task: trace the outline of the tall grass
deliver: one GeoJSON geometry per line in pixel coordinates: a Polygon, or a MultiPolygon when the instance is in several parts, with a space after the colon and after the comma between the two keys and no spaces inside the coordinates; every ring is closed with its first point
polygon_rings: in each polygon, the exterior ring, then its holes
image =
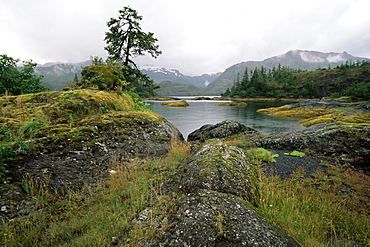
{"type": "Polygon", "coordinates": [[[304,169],[300,169],[290,178],[282,181],[277,177],[271,177],[261,176],[258,185],[260,198],[256,210],[263,215],[266,219],[286,232],[304,246],[352,246],[360,243],[366,246],[370,246],[370,220],[368,212],[369,206],[369,183],[364,175],[350,175],[350,171],[341,172],[331,176],[320,171],[317,171],[314,178],[304,178],[304,169]]]}
{"type": "Polygon", "coordinates": [[[130,229],[130,223],[134,216],[147,206],[163,199],[161,193],[164,180],[167,172],[173,170],[188,153],[190,147],[176,144],[174,149],[170,152],[166,158],[158,159],[150,159],[145,162],[137,159],[127,163],[112,158],[110,179],[93,187],[86,186],[80,191],[76,192],[70,191],[64,195],[48,190],[31,180],[25,180],[22,185],[27,193],[37,201],[38,209],[37,213],[28,218],[14,220],[0,230],[0,246],[109,246],[119,241],[123,244],[135,246],[135,242],[148,237],[147,233],[138,229],[130,229]],[[123,238],[130,238],[129,242],[122,241],[123,238]]]}

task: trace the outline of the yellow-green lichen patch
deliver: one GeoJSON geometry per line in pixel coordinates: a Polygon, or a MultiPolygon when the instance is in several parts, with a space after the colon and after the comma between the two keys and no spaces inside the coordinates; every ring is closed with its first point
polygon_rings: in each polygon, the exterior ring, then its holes
{"type": "Polygon", "coordinates": [[[353,112],[351,113],[343,113],[338,111],[332,114],[329,114],[310,118],[299,121],[301,125],[307,127],[315,124],[322,123],[334,122],[347,123],[361,123],[370,124],[370,113],[353,112]]]}
{"type": "Polygon", "coordinates": [[[132,111],[128,112],[118,111],[119,112],[110,113],[103,116],[103,119],[107,121],[108,120],[113,120],[123,122],[135,122],[143,124],[147,124],[159,121],[164,121],[165,119],[164,117],[155,113],[146,111],[132,111]]]}
{"type": "Polygon", "coordinates": [[[280,107],[264,109],[260,109],[256,111],[258,112],[265,113],[272,116],[285,117],[311,118],[318,116],[320,116],[332,113],[339,111],[338,109],[321,108],[317,107],[299,107],[284,106],[280,107]]]}
{"type": "Polygon", "coordinates": [[[327,117],[325,114],[324,116],[320,116],[306,119],[300,121],[300,123],[301,125],[307,127],[316,124],[321,123],[325,123],[334,122],[334,118],[330,117],[327,117]]]}

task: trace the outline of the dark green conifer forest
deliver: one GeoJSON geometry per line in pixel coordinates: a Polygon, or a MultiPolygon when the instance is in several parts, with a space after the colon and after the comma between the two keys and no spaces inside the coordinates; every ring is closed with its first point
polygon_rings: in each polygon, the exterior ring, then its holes
{"type": "Polygon", "coordinates": [[[283,66],[274,67],[268,70],[263,67],[250,70],[247,68],[242,76],[238,75],[232,87],[228,89],[221,95],[227,97],[274,97],[278,98],[285,97],[308,98],[326,97],[330,96],[334,97],[349,96],[354,99],[359,99],[370,100],[370,61],[357,61],[356,63],[348,62],[333,69],[320,69],[313,71],[304,71],[283,66]]]}

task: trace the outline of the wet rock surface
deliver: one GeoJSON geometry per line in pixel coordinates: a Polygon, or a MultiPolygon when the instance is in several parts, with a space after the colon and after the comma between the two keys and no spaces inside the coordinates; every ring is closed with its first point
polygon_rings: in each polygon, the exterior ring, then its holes
{"type": "Polygon", "coordinates": [[[217,138],[224,138],[229,137],[236,134],[243,133],[248,133],[246,132],[254,133],[258,132],[258,131],[238,122],[234,120],[226,120],[222,122],[214,125],[204,125],[200,128],[194,131],[188,135],[188,141],[199,141],[203,142],[208,139],[217,138]]]}
{"type": "Polygon", "coordinates": [[[37,208],[35,201],[30,199],[19,186],[11,184],[8,184],[0,186],[0,227],[4,226],[7,223],[11,221],[16,218],[21,218],[26,217],[35,212],[37,208]]]}
{"type": "Polygon", "coordinates": [[[280,246],[299,246],[298,243],[282,231],[266,222],[263,217],[247,206],[245,202],[239,197],[224,193],[208,190],[200,190],[196,193],[193,193],[178,201],[179,210],[170,218],[170,222],[175,225],[168,231],[163,239],[158,243],[151,246],[202,246],[206,247],[211,246],[280,246]]]}
{"type": "MultiPolygon", "coordinates": [[[[228,146],[221,141],[213,139],[207,141],[187,163],[182,165],[174,177],[180,177],[176,191],[185,193],[185,197],[179,197],[172,208],[172,213],[166,219],[166,224],[171,226],[161,239],[156,242],[151,242],[150,246],[251,246],[300,246],[297,242],[279,229],[267,223],[264,218],[249,207],[245,198],[250,199],[254,193],[248,179],[250,171],[247,158],[241,149],[228,146]]],[[[164,220],[148,219],[146,224],[153,222],[162,222],[164,220]]],[[[143,212],[148,211],[146,208],[143,212]]]]}
{"type": "Polygon", "coordinates": [[[218,139],[214,139],[206,142],[198,152],[194,155],[188,163],[181,166],[179,171],[182,175],[179,182],[179,188],[182,192],[189,193],[196,192],[197,190],[204,189],[223,192],[247,198],[251,198],[253,193],[250,182],[249,166],[246,155],[241,149],[227,145],[218,139]]]}
{"type": "Polygon", "coordinates": [[[300,131],[294,131],[279,133],[255,140],[257,146],[270,149],[285,150],[296,150],[308,153],[313,156],[321,156],[332,159],[337,162],[346,163],[364,170],[368,172],[370,167],[369,159],[370,151],[370,126],[365,124],[327,123],[320,124],[317,124],[300,131]]]}

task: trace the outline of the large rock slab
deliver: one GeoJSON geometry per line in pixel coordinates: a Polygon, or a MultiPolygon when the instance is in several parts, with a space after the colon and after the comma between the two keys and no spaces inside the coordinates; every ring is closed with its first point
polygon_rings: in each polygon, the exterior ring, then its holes
{"type": "Polygon", "coordinates": [[[189,134],[187,140],[190,141],[199,141],[203,142],[208,139],[217,138],[225,138],[240,133],[252,132],[253,133],[258,132],[258,131],[252,128],[246,126],[234,120],[225,120],[224,122],[218,123],[214,125],[209,124],[205,125],[189,134]]]}
{"type": "Polygon", "coordinates": [[[261,247],[272,246],[300,246],[297,242],[279,229],[267,223],[265,219],[253,210],[239,197],[233,195],[207,190],[199,190],[198,192],[191,194],[177,202],[177,206],[179,209],[170,219],[169,224],[175,225],[166,234],[160,242],[151,246],[200,246],[204,247],[213,246],[227,247],[248,246],[257,246],[261,247]]]}

